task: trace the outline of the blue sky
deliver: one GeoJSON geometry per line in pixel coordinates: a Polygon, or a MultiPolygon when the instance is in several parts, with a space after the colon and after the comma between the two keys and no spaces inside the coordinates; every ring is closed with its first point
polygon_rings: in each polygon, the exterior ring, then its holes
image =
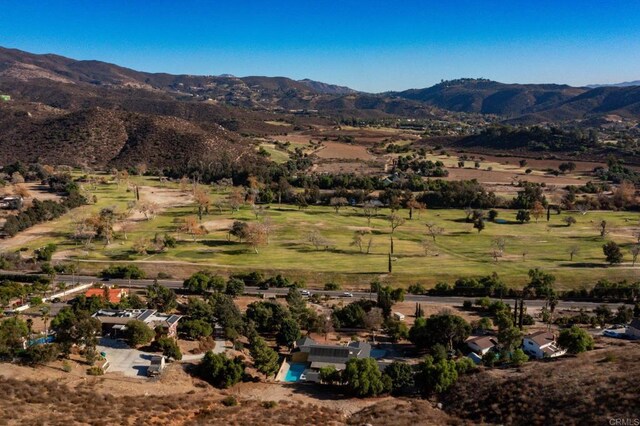
{"type": "Polygon", "coordinates": [[[281,0],[245,1],[149,0],[107,1],[0,0],[0,45],[40,53],[54,53],[79,59],[97,59],[145,71],[213,75],[219,74],[285,76],[297,79],[308,78],[374,92],[431,86],[443,79],[463,77],[482,77],[504,82],[536,83],[553,82],[580,85],[640,79],[640,1],[548,0],[524,1],[423,1],[281,0]]]}

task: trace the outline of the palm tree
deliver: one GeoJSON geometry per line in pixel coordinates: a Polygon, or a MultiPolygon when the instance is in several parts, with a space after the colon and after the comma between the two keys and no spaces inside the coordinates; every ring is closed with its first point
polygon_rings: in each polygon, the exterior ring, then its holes
{"type": "Polygon", "coordinates": [[[33,320],[32,318],[28,318],[26,321],[26,323],[28,330],[28,339],[30,342],[33,331],[33,320]]]}
{"type": "Polygon", "coordinates": [[[42,318],[44,323],[45,337],[48,335],[48,321],[50,317],[50,309],[47,305],[41,308],[41,310],[42,318]]]}

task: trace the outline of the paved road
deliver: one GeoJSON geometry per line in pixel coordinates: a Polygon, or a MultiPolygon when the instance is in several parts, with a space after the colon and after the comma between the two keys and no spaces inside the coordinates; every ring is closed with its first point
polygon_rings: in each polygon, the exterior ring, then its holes
{"type": "MultiPolygon", "coordinates": [[[[142,279],[137,280],[117,279],[113,279],[105,280],[101,278],[92,276],[78,276],[74,277],[59,275],[56,280],[70,284],[75,283],[83,283],[102,282],[122,287],[143,288],[154,283],[156,281],[163,286],[174,289],[178,289],[183,287],[183,280],[164,280],[142,279]]],[[[436,304],[461,305],[464,300],[475,300],[475,297],[433,296],[406,294],[405,301],[416,302],[427,304],[436,304]]],[[[263,290],[256,287],[249,286],[245,288],[245,292],[252,295],[273,294],[280,296],[286,295],[289,289],[285,288],[271,288],[267,290],[263,290]]],[[[580,308],[591,309],[603,303],[597,302],[573,301],[559,301],[558,308],[580,308]]],[[[310,289],[311,293],[315,294],[326,295],[337,298],[343,297],[345,290],[332,291],[317,289],[310,289]]],[[[351,291],[353,298],[375,298],[375,295],[368,292],[351,291]]],[[[546,302],[543,300],[527,300],[526,302],[529,307],[535,308],[544,306],[546,302]]],[[[514,304],[514,299],[504,298],[504,302],[510,304],[514,304]]],[[[618,306],[622,303],[608,303],[609,306],[618,306]]]]}
{"type": "MultiPolygon", "coordinates": [[[[120,279],[114,279],[104,280],[100,278],[91,276],[77,276],[73,278],[68,276],[59,275],[55,280],[70,283],[81,283],[102,282],[122,287],[143,288],[154,283],[155,280],[149,279],[134,280],[120,279]]],[[[462,305],[464,300],[475,300],[475,297],[469,297],[431,296],[407,294],[404,301],[419,302],[424,304],[455,305],[462,305]]],[[[570,301],[561,301],[557,304],[559,308],[579,308],[592,309],[602,304],[598,302],[570,301]]],[[[258,287],[246,287],[245,292],[252,295],[273,294],[280,296],[287,295],[288,288],[273,288],[266,290],[259,289],[258,287]]],[[[310,292],[314,294],[326,295],[337,298],[344,297],[345,290],[337,291],[330,291],[318,289],[310,289],[310,292]]],[[[183,287],[183,280],[156,280],[161,285],[170,288],[177,289],[183,287]]],[[[351,293],[354,299],[365,298],[375,298],[375,295],[368,292],[352,291],[351,293]]],[[[526,300],[527,307],[534,308],[539,308],[545,305],[545,300],[526,300]]],[[[513,305],[514,299],[504,298],[503,302],[513,305]]],[[[621,303],[607,303],[611,307],[618,307],[621,303]]]]}

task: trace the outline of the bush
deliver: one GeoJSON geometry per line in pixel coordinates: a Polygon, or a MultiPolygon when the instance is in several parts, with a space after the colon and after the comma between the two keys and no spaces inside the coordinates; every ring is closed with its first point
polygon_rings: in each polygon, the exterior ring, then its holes
{"type": "Polygon", "coordinates": [[[265,401],[261,404],[263,408],[270,409],[274,408],[278,405],[276,401],[265,401]]]}
{"type": "Polygon", "coordinates": [[[62,370],[65,372],[69,373],[72,371],[72,367],[70,363],[69,362],[65,360],[62,365],[62,370]]]}
{"type": "Polygon", "coordinates": [[[226,396],[221,402],[223,405],[227,407],[236,406],[238,405],[238,403],[237,399],[233,396],[226,396]]]}
{"type": "Polygon", "coordinates": [[[227,388],[239,382],[243,376],[245,367],[241,358],[237,357],[233,359],[228,358],[225,354],[215,354],[211,351],[208,351],[198,366],[197,371],[198,376],[210,383],[214,386],[220,388],[227,388]]]}
{"type": "Polygon", "coordinates": [[[180,349],[175,339],[168,337],[163,337],[158,339],[156,343],[158,347],[162,352],[164,356],[178,360],[182,360],[182,354],[180,349]]]}
{"type": "Polygon", "coordinates": [[[569,353],[575,354],[593,349],[594,345],[593,338],[584,330],[575,325],[568,329],[562,330],[558,338],[558,345],[563,348],[567,349],[569,353]]]}
{"type": "Polygon", "coordinates": [[[135,265],[117,265],[115,266],[111,266],[101,271],[100,276],[104,278],[137,279],[141,279],[145,278],[145,273],[139,268],[135,265]]]}
{"type": "Polygon", "coordinates": [[[103,368],[96,366],[92,366],[94,367],[90,367],[87,371],[87,374],[90,375],[95,376],[99,376],[104,375],[104,371],[103,368]]]}
{"type": "Polygon", "coordinates": [[[324,290],[327,291],[336,291],[341,289],[341,286],[337,283],[329,282],[331,283],[326,283],[324,286],[324,290]]]}
{"type": "Polygon", "coordinates": [[[170,279],[173,277],[169,274],[164,272],[160,272],[157,274],[157,278],[160,279],[170,279]]]}
{"type": "Polygon", "coordinates": [[[473,305],[472,301],[468,300],[464,300],[463,303],[463,309],[468,310],[470,310],[471,309],[473,305]]]}

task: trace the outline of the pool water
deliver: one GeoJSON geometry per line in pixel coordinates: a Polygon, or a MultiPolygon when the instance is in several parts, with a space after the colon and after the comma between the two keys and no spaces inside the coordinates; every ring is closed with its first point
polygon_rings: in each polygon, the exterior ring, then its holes
{"type": "Polygon", "coordinates": [[[286,382],[296,382],[300,380],[300,377],[306,368],[307,364],[305,363],[291,363],[289,369],[286,374],[284,380],[286,382]]]}
{"type": "Polygon", "coordinates": [[[387,351],[383,349],[371,349],[370,356],[375,359],[378,359],[384,357],[387,351]]]}

